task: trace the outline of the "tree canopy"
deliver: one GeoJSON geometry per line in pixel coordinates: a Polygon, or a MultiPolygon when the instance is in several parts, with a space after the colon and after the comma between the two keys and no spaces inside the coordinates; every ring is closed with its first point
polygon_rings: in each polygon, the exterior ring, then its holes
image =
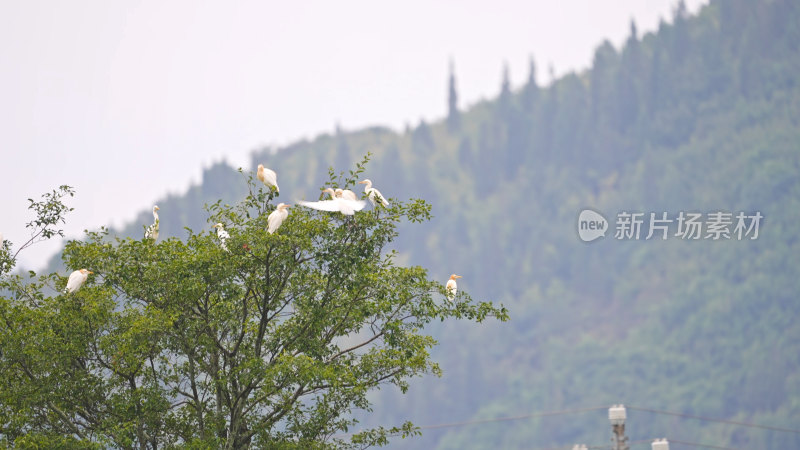
{"type": "MultiPolygon", "coordinates": [[[[414,426],[407,422],[395,427],[377,427],[346,435],[356,423],[351,412],[371,408],[367,393],[387,383],[406,390],[412,377],[441,371],[428,352],[437,342],[423,330],[431,321],[455,318],[480,322],[489,317],[507,320],[506,308],[472,300],[462,289],[452,302],[445,299],[443,283],[430,280],[422,267],[401,267],[389,245],[398,235],[396,227],[402,221],[417,223],[430,219],[430,206],[422,200],[399,201],[350,216],[295,207],[276,233],[267,234],[267,214],[275,208],[273,194],[246,173],[248,196],[232,206],[219,201],[207,207],[209,223],[223,223],[230,236],[225,250],[209,228],[197,232],[186,228],[186,239],[171,238],[154,243],[145,239],[111,238],[106,230],[87,233],[86,240],[69,242],[62,256],[67,267],[95,271],[81,289],[71,294],[61,294],[67,279],[56,274],[26,277],[7,274],[14,261],[5,249],[6,266],[0,284],[0,413],[0,444],[154,449],[175,446],[206,448],[278,447],[285,448],[359,448],[386,443],[390,436],[414,434],[414,426]]],[[[332,186],[351,188],[364,168],[361,164],[355,172],[331,180],[332,186]]],[[[50,213],[63,217],[57,200],[38,213],[46,219],[50,213]]]]}

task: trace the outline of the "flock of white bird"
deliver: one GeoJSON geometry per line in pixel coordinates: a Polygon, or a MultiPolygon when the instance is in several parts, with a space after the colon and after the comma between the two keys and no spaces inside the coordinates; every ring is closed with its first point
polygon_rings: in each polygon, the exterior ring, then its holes
{"type": "MultiPolygon", "coordinates": [[[[361,211],[366,205],[366,201],[359,199],[355,192],[348,189],[340,189],[326,188],[322,191],[330,195],[331,199],[316,201],[297,201],[299,205],[321,211],[336,212],[351,216],[357,211],[361,211]]],[[[272,235],[288,217],[288,210],[291,206],[280,202],[276,208],[267,218],[267,232],[272,235]]],[[[95,273],[84,268],[71,273],[64,291],[68,294],[77,291],[88,280],[88,275],[95,273]]],[[[389,203],[379,190],[374,188],[370,179],[366,179],[358,182],[365,185],[364,192],[374,208],[379,204],[388,208],[389,203]]],[[[270,189],[274,188],[279,195],[276,172],[259,164],[257,168],[257,178],[270,189]]],[[[158,214],[159,208],[156,204],[152,210],[154,221],[145,231],[144,238],[154,242],[158,239],[160,222],[158,214]]],[[[227,241],[231,237],[221,222],[211,226],[215,229],[222,249],[228,252],[227,241]]],[[[453,273],[446,284],[446,298],[452,302],[457,292],[457,279],[462,277],[453,273]]],[[[4,240],[0,232],[0,246],[4,240]]]]}

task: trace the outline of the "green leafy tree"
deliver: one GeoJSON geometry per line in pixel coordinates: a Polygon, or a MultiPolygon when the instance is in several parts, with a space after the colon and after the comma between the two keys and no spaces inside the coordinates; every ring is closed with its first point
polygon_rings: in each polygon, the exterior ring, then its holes
{"type": "MultiPolygon", "coordinates": [[[[249,175],[247,198],[232,207],[218,202],[208,207],[210,223],[223,222],[230,236],[224,249],[213,232],[187,230],[187,239],[170,238],[156,243],[143,240],[110,238],[107,231],[89,232],[85,241],[70,241],[62,255],[68,268],[87,268],[95,273],[78,292],[61,294],[67,278],[54,274],[27,279],[4,272],[0,290],[0,444],[28,447],[109,447],[151,449],[176,446],[195,448],[359,448],[383,444],[393,435],[407,436],[418,432],[409,422],[393,428],[378,427],[347,435],[356,423],[351,412],[371,409],[367,393],[389,383],[405,391],[412,377],[441,371],[428,352],[437,342],[422,331],[430,321],[461,318],[480,322],[489,317],[507,320],[506,309],[474,301],[463,291],[450,303],[441,284],[430,280],[422,267],[398,267],[386,246],[397,236],[396,225],[405,219],[415,224],[430,218],[430,206],[421,200],[392,201],[391,207],[362,211],[351,217],[297,207],[274,235],[266,233],[268,215],[274,208],[273,196],[249,175]]],[[[33,204],[40,218],[34,225],[58,234],[52,225],[64,220],[58,195],[33,204]]],[[[363,164],[346,179],[330,180],[341,187],[352,187],[363,168],[363,164]]],[[[14,267],[8,248],[3,248],[4,267],[14,267]]]]}

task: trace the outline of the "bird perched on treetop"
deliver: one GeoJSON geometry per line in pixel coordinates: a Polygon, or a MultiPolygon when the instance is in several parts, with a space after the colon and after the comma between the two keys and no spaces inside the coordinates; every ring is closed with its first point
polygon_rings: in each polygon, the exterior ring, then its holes
{"type": "Polygon", "coordinates": [[[334,196],[331,200],[323,200],[315,202],[299,201],[297,203],[303,206],[318,210],[333,212],[339,212],[345,215],[354,215],[354,212],[362,210],[365,206],[366,202],[362,200],[352,200],[343,198],[343,190],[337,189],[334,196]]]}
{"type": "Polygon", "coordinates": [[[446,284],[447,298],[449,301],[453,301],[454,297],[456,296],[457,290],[457,286],[456,279],[462,278],[460,275],[452,274],[446,284]]]}
{"type": "Polygon", "coordinates": [[[356,201],[358,200],[358,196],[351,190],[347,189],[341,189],[337,188],[335,191],[336,197],[340,197],[346,200],[356,201]]]}
{"type": "Polygon", "coordinates": [[[220,241],[220,246],[223,250],[228,251],[226,243],[230,236],[228,232],[224,228],[222,223],[218,223],[214,225],[213,224],[212,228],[216,228],[217,232],[217,236],[220,241]]]}
{"type": "Polygon", "coordinates": [[[329,188],[326,188],[322,189],[322,197],[324,197],[324,194],[327,193],[329,194],[331,198],[335,198],[336,197],[335,192],[333,188],[327,187],[329,188]]]}
{"type": "Polygon", "coordinates": [[[267,219],[268,223],[268,233],[273,234],[280,226],[288,216],[287,208],[291,206],[283,203],[279,203],[274,211],[269,215],[267,219]]]}
{"type": "Polygon", "coordinates": [[[145,238],[153,240],[154,242],[158,239],[159,233],[159,217],[157,212],[160,209],[156,204],[153,208],[154,223],[147,228],[145,232],[145,238]]]}
{"type": "Polygon", "coordinates": [[[334,190],[334,189],[330,188],[326,188],[322,191],[331,194],[331,198],[341,197],[347,200],[357,201],[358,199],[357,195],[351,190],[338,188],[334,190]]]}
{"type": "Polygon", "coordinates": [[[87,281],[88,275],[94,273],[85,269],[81,269],[73,272],[69,276],[67,284],[63,292],[66,293],[72,293],[76,291],[87,281]]]}
{"type": "Polygon", "coordinates": [[[277,193],[279,193],[279,188],[277,182],[277,176],[276,172],[270,169],[264,167],[263,164],[259,164],[257,170],[257,178],[261,181],[268,187],[274,186],[277,193]]]}
{"type": "Polygon", "coordinates": [[[389,207],[389,203],[381,193],[377,189],[372,187],[372,183],[370,179],[366,179],[362,181],[359,181],[359,184],[365,184],[364,190],[373,206],[375,206],[378,201],[385,207],[389,207]]]}

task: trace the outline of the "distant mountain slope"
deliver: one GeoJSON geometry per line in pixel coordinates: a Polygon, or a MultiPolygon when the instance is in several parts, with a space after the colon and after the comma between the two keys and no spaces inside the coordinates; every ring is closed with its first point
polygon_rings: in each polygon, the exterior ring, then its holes
{"type": "MultiPolygon", "coordinates": [[[[640,38],[634,29],[622,50],[605,43],[598,47],[591,70],[563,77],[544,89],[533,78],[518,92],[502,89],[498,98],[452,114],[450,120],[419,125],[400,134],[383,128],[328,134],[283,148],[255,152],[250,169],[260,162],[278,171],[282,201],[317,197],[330,167],[344,171],[367,152],[374,153],[366,173],[388,197],[423,197],[433,204],[434,221],[402,231],[397,246],[407,263],[424,265],[443,280],[453,271],[465,276],[459,283],[475,297],[502,301],[511,307],[512,323],[465,329],[456,324],[434,329],[445,377],[414,384],[406,396],[389,390],[376,395],[375,411],[363,420],[370,423],[397,423],[408,418],[422,425],[618,403],[789,427],[800,424],[800,263],[800,82],[800,6],[795,1],[715,1],[691,18],[679,6],[671,22],[640,38]],[[605,214],[612,226],[618,211],[663,212],[759,212],[764,216],[758,240],[615,240],[612,231],[595,244],[580,243],[575,230],[578,212],[587,205],[605,214]]],[[[609,431],[605,412],[430,430],[420,438],[392,443],[395,448],[526,448],[607,442],[609,431]]],[[[633,440],[660,437],[743,448],[800,448],[800,436],[656,416],[630,411],[629,433],[633,440]]],[[[160,199],[162,236],[183,236],[183,226],[209,229],[201,206],[220,197],[229,203],[244,193],[240,174],[225,164],[217,164],[185,195],[160,199]]],[[[138,237],[152,218],[145,212],[121,233],[138,237]]]]}

